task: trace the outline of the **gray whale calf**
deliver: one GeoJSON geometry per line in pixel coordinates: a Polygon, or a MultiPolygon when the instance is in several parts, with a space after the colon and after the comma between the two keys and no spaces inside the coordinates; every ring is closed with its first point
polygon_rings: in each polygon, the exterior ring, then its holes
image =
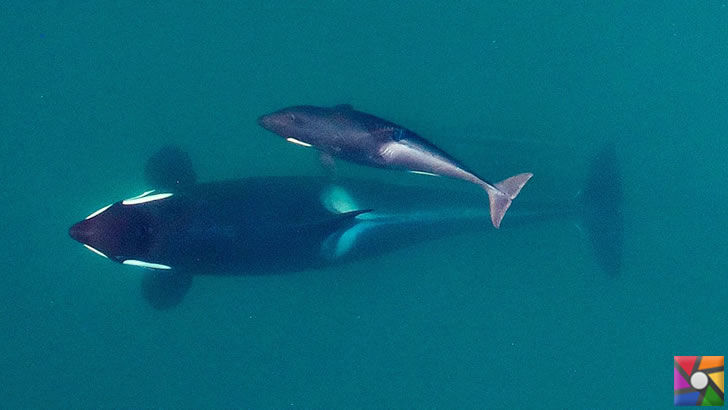
{"type": "Polygon", "coordinates": [[[261,116],[257,121],[261,126],[283,137],[288,141],[303,146],[313,147],[330,156],[373,167],[406,170],[412,172],[443,176],[464,180],[481,186],[489,196],[491,221],[497,229],[513,200],[533,174],[529,173],[522,173],[496,183],[491,183],[478,176],[448,154],[414,132],[396,124],[369,114],[355,110],[349,105],[338,105],[333,107],[295,106],[282,109],[273,113],[261,116]]]}

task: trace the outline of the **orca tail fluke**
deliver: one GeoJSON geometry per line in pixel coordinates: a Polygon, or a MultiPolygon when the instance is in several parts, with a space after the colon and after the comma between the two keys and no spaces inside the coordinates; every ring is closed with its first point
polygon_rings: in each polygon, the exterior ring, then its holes
{"type": "Polygon", "coordinates": [[[485,184],[484,188],[489,195],[491,220],[495,228],[499,227],[504,216],[511,204],[523,187],[533,175],[532,173],[522,173],[508,178],[493,185],[485,184]]]}
{"type": "Polygon", "coordinates": [[[621,173],[618,164],[615,143],[610,143],[595,155],[590,165],[585,187],[581,193],[582,213],[582,222],[594,250],[597,261],[604,270],[612,276],[617,276],[621,270],[624,229],[622,210],[622,201],[623,193],[621,173]]]}

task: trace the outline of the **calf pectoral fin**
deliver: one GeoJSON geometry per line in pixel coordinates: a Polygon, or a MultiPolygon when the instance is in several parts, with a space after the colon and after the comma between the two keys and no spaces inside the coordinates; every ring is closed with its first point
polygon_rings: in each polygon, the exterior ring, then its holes
{"type": "Polygon", "coordinates": [[[158,310],[163,310],[172,308],[179,304],[191,286],[192,278],[191,274],[175,271],[158,271],[154,270],[146,273],[142,280],[142,285],[141,289],[143,298],[154,308],[158,310]]]}
{"type": "Polygon", "coordinates": [[[191,159],[187,153],[178,147],[174,146],[165,146],[151,156],[147,162],[145,169],[145,176],[151,187],[162,190],[173,191],[178,188],[194,184],[196,181],[196,174],[193,168],[191,159]]]}

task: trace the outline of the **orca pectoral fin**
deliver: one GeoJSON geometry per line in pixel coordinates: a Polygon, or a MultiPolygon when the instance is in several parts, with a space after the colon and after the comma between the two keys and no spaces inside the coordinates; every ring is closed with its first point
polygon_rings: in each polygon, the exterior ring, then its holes
{"type": "Polygon", "coordinates": [[[145,169],[145,176],[149,184],[156,189],[173,191],[181,187],[192,185],[196,183],[196,174],[193,168],[191,159],[187,153],[178,147],[174,146],[165,146],[151,156],[147,162],[145,169]]]}
{"type": "Polygon", "coordinates": [[[353,225],[344,230],[337,231],[328,236],[322,243],[321,249],[321,253],[324,258],[328,260],[335,260],[348,254],[356,245],[361,235],[372,227],[376,226],[376,222],[365,221],[353,225]]]}
{"type": "Polygon", "coordinates": [[[146,273],[142,280],[142,295],[147,302],[154,308],[158,310],[164,310],[172,308],[176,306],[180,303],[192,284],[192,275],[188,273],[184,273],[176,271],[158,271],[154,270],[146,273]]]}

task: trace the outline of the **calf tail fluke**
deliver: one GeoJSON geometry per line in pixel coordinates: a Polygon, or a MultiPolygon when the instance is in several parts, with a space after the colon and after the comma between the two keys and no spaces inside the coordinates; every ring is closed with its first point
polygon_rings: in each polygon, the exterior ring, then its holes
{"type": "Polygon", "coordinates": [[[484,187],[489,196],[491,220],[495,228],[499,228],[501,222],[507,210],[522,188],[534,174],[530,173],[522,173],[508,178],[493,185],[487,184],[484,187]]]}

